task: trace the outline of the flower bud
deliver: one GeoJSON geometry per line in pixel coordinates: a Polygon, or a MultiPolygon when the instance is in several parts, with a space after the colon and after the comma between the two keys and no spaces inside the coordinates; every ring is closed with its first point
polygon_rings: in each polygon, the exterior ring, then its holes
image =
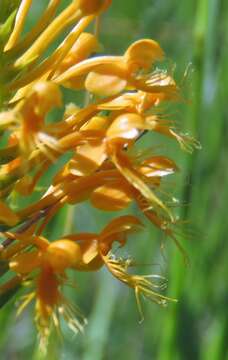
{"type": "Polygon", "coordinates": [[[58,272],[62,272],[67,268],[73,267],[76,264],[81,261],[81,251],[80,246],[76,243],[72,241],[66,239],[62,239],[53,242],[49,245],[46,254],[45,259],[54,270],[54,271],[58,272]]]}
{"type": "Polygon", "coordinates": [[[106,10],[107,7],[111,4],[111,0],[79,0],[79,6],[83,13],[87,15],[97,13],[97,12],[106,10]]]}

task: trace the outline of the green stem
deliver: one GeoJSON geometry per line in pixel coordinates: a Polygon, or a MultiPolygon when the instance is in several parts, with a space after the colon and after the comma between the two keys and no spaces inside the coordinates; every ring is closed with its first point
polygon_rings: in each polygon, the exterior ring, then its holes
{"type": "Polygon", "coordinates": [[[118,290],[116,285],[113,280],[107,273],[102,272],[100,275],[99,287],[94,307],[91,315],[89,321],[88,327],[86,331],[85,342],[85,350],[83,355],[82,360],[102,360],[104,354],[105,348],[110,340],[110,334],[109,329],[111,322],[113,314],[114,308],[114,304],[118,294],[118,290]]]}
{"type": "MultiPolygon", "coordinates": [[[[159,360],[170,360],[182,358],[178,344],[178,335],[179,325],[181,328],[180,310],[183,299],[183,292],[186,270],[184,267],[183,262],[179,254],[175,250],[175,254],[172,257],[172,261],[170,267],[170,280],[169,295],[178,298],[180,301],[179,305],[171,306],[164,320],[164,331],[162,335],[158,357],[159,360]]],[[[205,46],[207,34],[209,10],[210,0],[199,0],[198,4],[195,23],[194,40],[193,65],[194,67],[194,81],[193,85],[194,97],[190,112],[190,116],[189,123],[186,125],[193,135],[198,135],[200,128],[200,122],[203,98],[204,67],[205,57],[205,46]]],[[[197,166],[198,154],[196,152],[187,159],[185,169],[185,177],[189,185],[187,185],[184,189],[182,197],[184,203],[188,204],[188,206],[183,208],[182,211],[181,218],[184,219],[188,218],[191,210],[190,202],[192,197],[193,186],[197,173],[197,166]]]]}

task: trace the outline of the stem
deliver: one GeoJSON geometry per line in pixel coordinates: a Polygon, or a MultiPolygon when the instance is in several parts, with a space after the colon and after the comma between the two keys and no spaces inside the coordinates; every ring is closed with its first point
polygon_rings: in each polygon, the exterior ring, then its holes
{"type": "Polygon", "coordinates": [[[110,334],[109,331],[114,309],[114,305],[118,294],[118,290],[112,279],[103,271],[100,275],[99,286],[94,307],[92,311],[87,329],[85,340],[85,350],[83,355],[82,360],[102,360],[104,357],[104,351],[109,341],[110,334]]]}
{"type": "MultiPolygon", "coordinates": [[[[204,69],[205,55],[205,45],[207,37],[208,21],[210,6],[210,2],[207,0],[200,0],[198,4],[195,23],[194,40],[194,50],[193,55],[195,75],[194,76],[194,98],[190,114],[190,122],[188,126],[194,136],[199,132],[203,98],[204,69]]],[[[180,352],[180,348],[177,344],[178,340],[178,333],[181,319],[179,320],[180,306],[170,307],[170,308],[164,320],[164,331],[160,345],[158,360],[172,360],[178,358],[182,358],[180,352]]],[[[188,183],[183,192],[182,201],[184,203],[189,205],[181,210],[181,218],[185,219],[190,217],[189,216],[191,209],[190,205],[193,191],[193,185],[195,181],[197,172],[198,153],[194,153],[186,162],[185,171],[185,178],[188,179],[188,183]]],[[[180,305],[183,294],[185,274],[186,269],[183,268],[183,262],[180,255],[176,251],[173,256],[170,271],[170,276],[171,282],[169,290],[172,296],[180,300],[180,305]]]]}

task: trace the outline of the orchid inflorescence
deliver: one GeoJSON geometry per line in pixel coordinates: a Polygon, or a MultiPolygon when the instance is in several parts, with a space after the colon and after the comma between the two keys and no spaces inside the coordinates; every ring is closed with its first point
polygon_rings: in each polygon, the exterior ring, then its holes
{"type": "Polygon", "coordinates": [[[63,234],[60,239],[49,241],[43,233],[47,225],[57,212],[67,204],[75,205],[88,200],[94,208],[106,211],[117,211],[128,208],[131,202],[163,233],[174,240],[183,253],[182,247],[175,237],[176,219],[171,209],[171,197],[166,201],[159,195],[163,177],[177,172],[177,165],[168,157],[135,150],[135,144],[145,132],[151,131],[176,140],[184,150],[190,151],[199,145],[194,139],[177,131],[174,123],[161,113],[161,104],[181,100],[180,92],[170,72],[156,69],[154,64],[164,59],[164,53],[156,41],[148,39],[139,40],[130,45],[122,56],[95,55],[100,49],[97,34],[84,31],[90,24],[99,21],[101,13],[109,7],[111,0],[73,0],[63,11],[58,11],[60,0],[50,0],[47,7],[32,29],[23,36],[21,34],[27,14],[31,6],[32,0],[21,0],[17,10],[11,9],[9,0],[5,5],[9,15],[0,27],[1,65],[0,88],[1,101],[0,126],[2,141],[0,152],[0,215],[2,243],[1,248],[1,262],[14,276],[0,287],[1,295],[21,285],[32,288],[24,297],[18,312],[22,311],[30,301],[35,300],[35,318],[42,345],[46,344],[52,327],[59,329],[61,315],[73,331],[82,331],[86,320],[77,308],[67,300],[62,292],[62,287],[68,283],[67,269],[79,272],[96,271],[105,266],[115,278],[134,289],[139,309],[141,314],[140,295],[164,306],[170,299],[158,292],[165,286],[165,279],[157,275],[134,275],[129,270],[133,260],[117,257],[112,250],[114,241],[124,246],[130,234],[142,228],[142,222],[134,215],[123,215],[115,218],[99,233],[86,233],[63,234]],[[31,195],[37,188],[37,184],[49,168],[65,154],[70,154],[64,164],[56,172],[49,185],[37,201],[25,207],[13,208],[11,202],[16,193],[24,197],[31,195]],[[47,116],[51,109],[62,106],[62,87],[87,93],[87,103],[81,107],[72,103],[66,105],[64,115],[54,122],[47,121],[47,116]],[[46,51],[62,32],[67,30],[67,34],[62,42],[47,56],[46,51]]]}

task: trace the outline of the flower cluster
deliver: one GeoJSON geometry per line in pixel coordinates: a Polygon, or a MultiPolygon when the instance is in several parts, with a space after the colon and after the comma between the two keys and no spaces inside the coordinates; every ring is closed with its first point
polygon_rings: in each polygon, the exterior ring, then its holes
{"type": "Polygon", "coordinates": [[[2,26],[1,39],[1,63],[2,73],[0,79],[1,100],[0,127],[4,146],[0,150],[0,218],[2,234],[1,261],[8,264],[8,269],[16,276],[0,288],[1,293],[10,288],[10,284],[29,284],[31,291],[25,295],[19,313],[31,300],[35,299],[36,322],[41,338],[41,343],[45,344],[52,326],[58,328],[61,314],[73,331],[81,331],[86,321],[78,309],[65,298],[61,290],[64,285],[68,283],[67,270],[71,269],[77,272],[96,271],[105,266],[114,277],[134,289],[140,311],[140,295],[164,306],[169,299],[158,292],[165,286],[165,279],[155,275],[134,275],[127,270],[132,263],[131,259],[117,258],[113,252],[113,243],[117,242],[122,247],[131,233],[143,227],[141,221],[133,215],[115,217],[99,234],[89,233],[63,234],[61,239],[50,241],[42,235],[51,218],[66,204],[74,205],[88,200],[94,208],[113,212],[128,208],[132,202],[158,228],[182,249],[175,236],[176,219],[171,210],[172,196],[161,197],[161,185],[163,177],[174,173],[177,169],[175,162],[167,157],[146,151],[137,151],[135,145],[144,133],[149,131],[158,133],[177,141],[184,150],[191,151],[197,144],[193,138],[178,132],[173,123],[161,111],[163,103],[180,100],[180,92],[171,74],[155,67],[155,63],[162,61],[164,54],[158,43],[149,39],[138,40],[129,46],[122,56],[93,55],[101,48],[96,34],[84,31],[93,22],[98,22],[101,14],[111,4],[111,0],[73,0],[64,10],[59,11],[60,0],[50,0],[48,6],[32,29],[22,38],[21,34],[27,14],[31,6],[31,0],[21,0],[19,8],[8,17],[2,26]],[[13,209],[10,201],[15,193],[25,196],[32,194],[38,182],[50,167],[67,153],[72,155],[50,180],[49,186],[36,202],[24,207],[13,209]],[[89,94],[87,104],[81,107],[71,104],[66,105],[63,116],[51,123],[46,117],[53,108],[62,107],[62,86],[89,94]],[[62,42],[49,55],[45,53],[62,32],[67,30],[67,34],[62,42]]]}

